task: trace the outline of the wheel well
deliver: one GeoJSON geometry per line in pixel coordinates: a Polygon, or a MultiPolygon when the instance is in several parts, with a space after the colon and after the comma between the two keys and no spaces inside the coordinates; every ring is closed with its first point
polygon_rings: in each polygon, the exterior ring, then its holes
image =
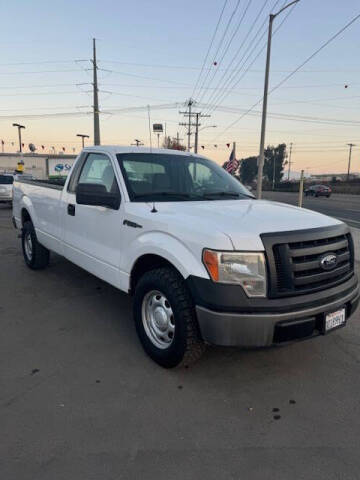
{"type": "Polygon", "coordinates": [[[139,280],[143,274],[151,270],[162,267],[169,267],[181,274],[178,270],[174,265],[164,258],[160,256],[153,254],[147,254],[140,257],[135,263],[132,269],[130,279],[130,289],[129,293],[132,294],[134,293],[136,286],[139,280]]]}
{"type": "Polygon", "coordinates": [[[23,208],[21,213],[22,227],[26,221],[32,221],[30,215],[26,209],[24,208],[23,208]]]}

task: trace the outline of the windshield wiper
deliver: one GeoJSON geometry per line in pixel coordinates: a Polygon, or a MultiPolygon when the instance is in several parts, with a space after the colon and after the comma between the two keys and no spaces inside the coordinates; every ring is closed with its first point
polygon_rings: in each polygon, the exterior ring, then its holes
{"type": "Polygon", "coordinates": [[[208,196],[213,196],[232,197],[239,197],[240,194],[236,192],[214,191],[216,192],[205,192],[204,191],[203,196],[207,197],[208,196]]]}
{"type": "Polygon", "coordinates": [[[217,196],[221,197],[238,198],[242,197],[253,198],[255,197],[253,197],[244,193],[236,192],[217,191],[215,192],[204,192],[203,195],[205,197],[212,197],[217,196]]]}
{"type": "Polygon", "coordinates": [[[184,199],[191,199],[192,195],[184,193],[178,192],[168,192],[164,191],[162,192],[150,192],[142,194],[135,194],[134,197],[136,199],[143,199],[161,197],[174,197],[184,199]]]}

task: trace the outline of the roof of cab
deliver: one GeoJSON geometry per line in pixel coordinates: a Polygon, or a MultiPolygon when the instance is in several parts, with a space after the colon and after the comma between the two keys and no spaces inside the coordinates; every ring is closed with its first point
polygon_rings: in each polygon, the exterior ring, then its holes
{"type": "Polygon", "coordinates": [[[109,145],[101,145],[97,146],[89,146],[84,148],[84,151],[89,151],[93,152],[95,151],[113,153],[111,154],[132,153],[149,153],[178,155],[187,156],[195,156],[200,157],[200,155],[195,154],[191,152],[175,150],[171,149],[162,149],[146,147],[129,146],[109,145]]]}

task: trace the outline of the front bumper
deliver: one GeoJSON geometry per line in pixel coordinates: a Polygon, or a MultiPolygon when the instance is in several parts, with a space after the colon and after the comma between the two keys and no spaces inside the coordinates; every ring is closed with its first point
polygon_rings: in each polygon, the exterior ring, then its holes
{"type": "Polygon", "coordinates": [[[322,334],[326,314],[345,307],[347,320],[353,314],[359,302],[360,296],[360,288],[354,275],[351,287],[346,289],[337,288],[337,294],[332,296],[328,294],[327,300],[322,299],[321,303],[315,301],[314,294],[311,303],[305,302],[301,305],[294,307],[288,299],[282,299],[282,308],[277,311],[270,307],[271,301],[269,301],[269,312],[262,305],[261,312],[252,309],[242,312],[221,311],[217,305],[216,310],[197,304],[196,309],[198,321],[202,337],[205,342],[212,344],[226,346],[262,347],[322,334]]]}

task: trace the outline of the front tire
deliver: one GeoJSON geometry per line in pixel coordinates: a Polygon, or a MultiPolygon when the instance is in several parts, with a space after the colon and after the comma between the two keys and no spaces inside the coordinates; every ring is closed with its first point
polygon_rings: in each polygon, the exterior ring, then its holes
{"type": "Polygon", "coordinates": [[[134,316],[136,329],[140,340],[145,351],[154,361],[163,367],[170,368],[189,365],[199,359],[206,348],[200,335],[193,302],[182,277],[173,269],[165,267],[146,272],[141,278],[135,288],[134,307],[134,316]]]}
{"type": "Polygon", "coordinates": [[[22,230],[22,246],[24,259],[27,266],[31,269],[37,270],[45,268],[49,262],[49,250],[40,244],[37,239],[35,230],[31,220],[24,223],[22,230]]]}

